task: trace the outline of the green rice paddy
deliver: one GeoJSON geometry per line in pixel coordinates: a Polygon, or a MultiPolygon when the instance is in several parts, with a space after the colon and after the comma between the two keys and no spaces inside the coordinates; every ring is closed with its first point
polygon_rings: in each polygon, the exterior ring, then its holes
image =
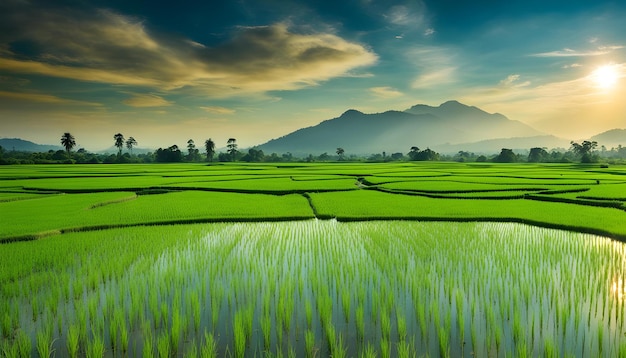
{"type": "Polygon", "coordinates": [[[571,165],[507,165],[444,163],[305,163],[299,164],[11,166],[0,169],[0,357],[88,356],[233,357],[256,356],[500,357],[597,356],[626,357],[624,314],[626,295],[626,233],[626,168],[571,165]]]}

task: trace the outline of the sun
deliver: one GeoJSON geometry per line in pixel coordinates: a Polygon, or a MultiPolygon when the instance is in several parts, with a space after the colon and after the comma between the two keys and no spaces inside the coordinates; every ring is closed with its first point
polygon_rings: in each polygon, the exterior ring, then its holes
{"type": "Polygon", "coordinates": [[[591,78],[597,87],[604,89],[610,89],[615,86],[618,80],[619,76],[619,72],[615,65],[603,65],[594,70],[592,74],[591,73],[591,78]]]}

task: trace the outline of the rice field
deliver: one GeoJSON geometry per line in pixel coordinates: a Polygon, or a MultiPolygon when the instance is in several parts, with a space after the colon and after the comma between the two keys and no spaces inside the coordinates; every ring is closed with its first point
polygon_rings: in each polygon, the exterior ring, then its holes
{"type": "Polygon", "coordinates": [[[342,222],[312,220],[277,223],[227,223],[118,229],[62,235],[36,241],[0,245],[1,322],[3,356],[184,356],[376,356],[485,357],[510,356],[626,356],[624,317],[626,294],[626,245],[601,237],[509,223],[342,222]]]}
{"type": "Polygon", "coordinates": [[[238,164],[220,165],[63,165],[12,166],[0,168],[0,357],[241,357],[245,356],[344,357],[581,357],[596,356],[625,357],[626,245],[619,240],[626,240],[626,168],[571,165],[509,165],[442,163],[334,163],[238,164]]]}

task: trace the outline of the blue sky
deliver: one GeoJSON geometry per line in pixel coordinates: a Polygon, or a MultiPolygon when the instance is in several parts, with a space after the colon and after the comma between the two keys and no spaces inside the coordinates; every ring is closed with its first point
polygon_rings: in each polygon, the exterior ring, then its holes
{"type": "Polygon", "coordinates": [[[337,116],[351,107],[369,113],[393,109],[402,110],[419,103],[434,105],[453,99],[524,122],[544,132],[578,140],[612,128],[626,128],[626,5],[620,1],[376,1],[372,0],[320,1],[170,1],[4,0],[0,5],[0,137],[19,137],[41,143],[57,144],[63,132],[70,131],[80,147],[96,150],[112,146],[115,132],[136,138],[140,147],[184,146],[189,138],[201,143],[210,137],[220,146],[233,136],[243,148],[337,116]]]}

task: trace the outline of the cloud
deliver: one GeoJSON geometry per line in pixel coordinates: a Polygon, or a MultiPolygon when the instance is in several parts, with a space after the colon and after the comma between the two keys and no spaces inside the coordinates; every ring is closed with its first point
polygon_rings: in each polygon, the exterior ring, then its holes
{"type": "Polygon", "coordinates": [[[382,98],[393,98],[405,95],[403,93],[391,87],[387,86],[383,86],[381,87],[373,87],[369,89],[375,96],[382,98]]]}
{"type": "MultiPolygon", "coordinates": [[[[599,112],[602,108],[609,108],[616,103],[621,103],[621,97],[606,90],[598,87],[592,73],[577,78],[551,82],[535,86],[530,85],[505,88],[499,87],[476,87],[471,90],[471,94],[462,97],[461,100],[481,106],[486,106],[503,113],[510,113],[518,119],[534,122],[550,117],[561,118],[558,123],[565,123],[568,117],[562,113],[571,113],[584,108],[593,109],[599,112]]],[[[626,78],[626,64],[614,64],[614,68],[617,78],[626,78]]],[[[504,82],[514,83],[519,79],[509,76],[504,82]]],[[[613,93],[618,94],[620,90],[616,88],[613,93]]]]}
{"type": "Polygon", "coordinates": [[[421,1],[414,1],[409,3],[408,1],[406,5],[395,5],[382,15],[389,23],[395,25],[413,27],[423,26],[426,21],[426,5],[421,1]]]}
{"type": "Polygon", "coordinates": [[[426,46],[418,46],[407,51],[405,55],[409,61],[413,63],[419,73],[411,83],[411,87],[415,89],[429,88],[451,83],[456,81],[456,74],[458,66],[455,62],[455,53],[450,49],[444,47],[426,46]]]}
{"type": "Polygon", "coordinates": [[[66,99],[51,95],[46,94],[34,93],[14,92],[4,91],[0,91],[0,98],[29,102],[33,102],[49,104],[70,105],[97,106],[101,106],[101,104],[99,103],[83,101],[66,99]]]}
{"type": "Polygon", "coordinates": [[[499,85],[502,87],[507,88],[517,88],[529,86],[531,84],[530,81],[519,82],[519,80],[521,76],[518,74],[511,74],[504,79],[500,81],[499,85]]]}
{"type": "Polygon", "coordinates": [[[146,87],[164,90],[191,87],[216,96],[229,96],[278,90],[293,90],[314,85],[332,78],[349,75],[354,69],[375,64],[377,55],[361,44],[348,41],[332,33],[294,33],[283,23],[266,26],[238,28],[229,40],[215,47],[209,47],[189,39],[162,35],[150,31],[141,20],[106,10],[93,11],[37,9],[30,7],[21,7],[22,12],[10,16],[0,14],[0,20],[9,30],[0,35],[0,71],[11,73],[36,74],[89,82],[146,87]],[[11,44],[29,43],[35,54],[21,52],[11,44]]]}
{"type": "Polygon", "coordinates": [[[583,67],[583,65],[578,63],[571,63],[573,64],[568,64],[561,67],[564,69],[574,68],[583,67]]]}
{"type": "Polygon", "coordinates": [[[412,88],[416,89],[432,87],[448,83],[454,82],[454,75],[457,68],[455,67],[447,67],[429,71],[418,76],[412,83],[412,88]]]}
{"type": "Polygon", "coordinates": [[[141,108],[148,107],[158,107],[169,106],[173,104],[172,102],[168,101],[161,97],[157,95],[153,94],[135,94],[134,96],[121,102],[129,106],[141,108]]]}
{"type": "Polygon", "coordinates": [[[210,113],[227,115],[234,114],[236,111],[233,109],[217,106],[204,106],[200,108],[210,113]]]}
{"type": "Polygon", "coordinates": [[[587,51],[579,51],[568,48],[563,49],[563,50],[532,54],[529,56],[536,57],[582,57],[599,56],[607,54],[620,49],[624,48],[624,46],[600,46],[595,49],[587,51]]]}

